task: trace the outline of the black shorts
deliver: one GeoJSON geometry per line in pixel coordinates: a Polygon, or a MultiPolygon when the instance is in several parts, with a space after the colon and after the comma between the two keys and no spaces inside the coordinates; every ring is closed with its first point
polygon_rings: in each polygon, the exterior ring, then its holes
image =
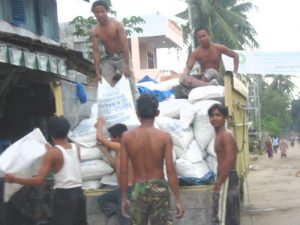
{"type": "Polygon", "coordinates": [[[53,203],[53,214],[52,225],[87,225],[86,210],[86,203],[84,194],[81,187],[65,189],[55,189],[53,203]]]}

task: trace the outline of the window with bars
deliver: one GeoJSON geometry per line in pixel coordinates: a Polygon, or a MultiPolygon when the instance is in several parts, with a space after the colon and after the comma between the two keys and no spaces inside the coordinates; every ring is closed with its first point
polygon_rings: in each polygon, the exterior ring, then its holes
{"type": "Polygon", "coordinates": [[[149,52],[147,52],[148,67],[148,69],[153,69],[154,67],[154,57],[153,53],[149,52]]]}

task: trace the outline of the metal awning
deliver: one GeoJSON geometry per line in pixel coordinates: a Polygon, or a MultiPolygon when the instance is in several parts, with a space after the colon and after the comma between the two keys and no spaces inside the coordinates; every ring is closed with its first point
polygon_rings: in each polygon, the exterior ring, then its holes
{"type": "Polygon", "coordinates": [[[79,72],[85,75],[93,77],[95,76],[95,71],[93,63],[89,61],[84,58],[82,52],[76,51],[57,45],[45,43],[38,40],[10,33],[0,32],[0,63],[9,64],[35,70],[57,74],[61,76],[67,76],[69,70],[74,70],[79,72]]]}

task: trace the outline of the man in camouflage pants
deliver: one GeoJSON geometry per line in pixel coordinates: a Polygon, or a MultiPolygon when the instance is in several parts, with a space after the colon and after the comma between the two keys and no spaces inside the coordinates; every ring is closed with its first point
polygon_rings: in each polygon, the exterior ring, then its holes
{"type": "Polygon", "coordinates": [[[182,218],[184,214],[184,207],[179,194],[178,180],[172,157],[172,140],[170,134],[154,128],[154,120],[158,113],[158,102],[154,95],[146,94],[140,96],[137,101],[137,109],[141,122],[141,126],[123,134],[121,140],[121,158],[120,179],[122,202],[122,214],[128,216],[128,201],[126,196],[128,181],[128,169],[129,159],[132,164],[134,177],[134,186],[131,198],[131,225],[147,225],[149,219],[152,225],[168,225],[172,224],[172,220],[170,206],[170,194],[168,184],[164,177],[163,167],[165,160],[168,180],[170,186],[175,196],[177,211],[177,218],[182,218]]]}

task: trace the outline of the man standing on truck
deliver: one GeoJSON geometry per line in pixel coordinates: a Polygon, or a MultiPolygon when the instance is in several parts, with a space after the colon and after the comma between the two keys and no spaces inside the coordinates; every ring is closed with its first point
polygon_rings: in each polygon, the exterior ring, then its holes
{"type": "MultiPolygon", "coordinates": [[[[123,133],[128,130],[125,124],[117,124],[107,129],[111,136],[111,140],[109,140],[104,136],[103,132],[104,122],[105,124],[104,118],[100,116],[98,119],[96,127],[97,129],[97,133],[96,137],[98,141],[106,147],[101,149],[103,153],[108,160],[110,164],[115,170],[119,184],[120,178],[119,174],[120,166],[120,156],[121,146],[120,141],[123,133]],[[110,150],[115,151],[116,156],[114,157],[110,154],[110,150]]],[[[123,216],[121,210],[121,193],[120,188],[117,188],[100,196],[98,199],[99,206],[106,216],[111,216],[116,213],[118,218],[118,225],[129,225],[130,223],[129,218],[123,216]]],[[[133,173],[131,163],[129,163],[129,174],[128,183],[127,198],[130,199],[132,189],[133,179],[133,173]]]]}
{"type": "Polygon", "coordinates": [[[172,157],[172,140],[170,134],[159,130],[154,127],[154,123],[155,117],[159,114],[158,107],[158,102],[155,96],[150,94],[144,94],[139,97],[137,101],[137,109],[141,124],[138,128],[134,129],[123,134],[121,141],[121,168],[120,173],[122,201],[122,214],[128,216],[127,212],[129,204],[126,196],[128,180],[128,164],[129,160],[132,162],[134,178],[134,186],[131,198],[131,225],[147,225],[150,218],[151,224],[160,225],[172,224],[172,216],[170,208],[170,199],[169,184],[175,196],[177,211],[176,218],[182,218],[185,210],[179,194],[178,180],[172,157]],[[165,160],[169,185],[165,179],[163,169],[165,160]]]}
{"type": "Polygon", "coordinates": [[[214,225],[221,224],[218,217],[219,205],[219,201],[220,191],[222,186],[228,178],[228,187],[226,221],[229,222],[225,224],[235,225],[239,225],[239,220],[235,216],[235,212],[231,210],[238,199],[239,193],[238,184],[238,176],[235,167],[236,163],[237,145],[235,138],[231,131],[225,127],[225,122],[228,115],[228,111],[226,107],[220,104],[214,104],[209,108],[208,113],[210,122],[213,126],[216,132],[215,143],[215,150],[217,157],[217,178],[215,182],[213,187],[212,200],[213,203],[212,208],[212,221],[214,225]]]}
{"type": "Polygon", "coordinates": [[[48,122],[48,134],[52,139],[55,147],[50,147],[50,145],[46,145],[47,150],[40,168],[38,175],[34,177],[28,178],[15,177],[13,174],[5,174],[5,181],[11,183],[17,183],[23,185],[40,185],[44,183],[50,171],[54,171],[54,186],[53,211],[52,225],[87,225],[86,212],[86,203],[82,188],[82,183],[80,161],[80,151],[78,146],[70,143],[66,140],[70,127],[68,120],[62,116],[52,116],[48,122]]]}
{"type": "Polygon", "coordinates": [[[96,79],[101,82],[103,76],[110,85],[113,85],[114,79],[117,73],[124,74],[129,80],[133,99],[136,99],[138,96],[138,92],[135,85],[135,79],[130,60],[130,56],[128,44],[125,30],[122,24],[114,19],[107,16],[109,9],[108,4],[106,0],[98,0],[93,3],[91,10],[94,14],[99,23],[93,27],[92,31],[93,55],[95,67],[96,75],[96,79]],[[105,48],[106,56],[101,58],[101,52],[100,54],[98,39],[101,41],[105,48]]]}
{"type": "Polygon", "coordinates": [[[213,69],[220,73],[221,66],[222,54],[224,54],[232,58],[233,58],[234,67],[233,72],[237,74],[239,63],[239,57],[237,53],[225,46],[220,44],[212,43],[210,35],[208,29],[204,27],[200,27],[196,29],[194,33],[197,37],[200,43],[200,47],[197,48],[193,51],[188,60],[181,80],[185,86],[192,82],[191,78],[189,75],[194,66],[197,60],[200,64],[201,68],[201,75],[208,69],[213,69]]]}

